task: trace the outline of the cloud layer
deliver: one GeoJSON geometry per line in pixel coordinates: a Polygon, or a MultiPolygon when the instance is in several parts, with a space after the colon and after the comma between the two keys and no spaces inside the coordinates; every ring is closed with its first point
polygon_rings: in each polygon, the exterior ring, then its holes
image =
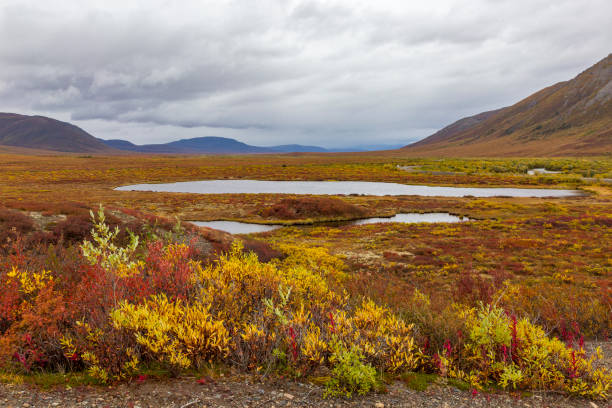
{"type": "Polygon", "coordinates": [[[418,2],[376,1],[313,1],[249,0],[181,1],[2,1],[0,5],[0,111],[46,114],[76,123],[100,138],[125,138],[137,143],[160,142],[186,137],[214,135],[235,137],[252,144],[306,143],[332,147],[363,144],[407,143],[429,134],[463,116],[511,104],[541,88],[572,77],[610,53],[612,3],[607,0],[562,0],[554,2],[537,0],[491,1],[478,0],[418,2]]]}

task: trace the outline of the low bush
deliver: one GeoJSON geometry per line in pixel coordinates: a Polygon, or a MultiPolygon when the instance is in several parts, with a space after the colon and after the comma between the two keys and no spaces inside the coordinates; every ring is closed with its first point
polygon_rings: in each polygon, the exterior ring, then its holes
{"type": "Polygon", "coordinates": [[[340,396],[351,397],[353,393],[363,395],[374,389],[377,383],[377,373],[374,367],[368,364],[363,362],[364,358],[357,346],[347,350],[342,343],[337,343],[333,342],[331,347],[332,351],[329,361],[333,364],[332,373],[332,378],[327,382],[326,387],[325,396],[340,396]]]}
{"type": "Polygon", "coordinates": [[[468,337],[461,348],[455,350],[449,341],[442,353],[434,355],[433,360],[441,373],[450,377],[463,380],[478,388],[485,388],[492,385],[508,389],[540,389],[559,390],[571,394],[594,398],[606,398],[612,383],[612,375],[604,368],[596,368],[594,364],[601,357],[599,349],[592,357],[587,357],[582,344],[575,348],[555,338],[549,338],[542,329],[525,319],[519,319],[515,316],[506,314],[504,310],[498,307],[481,305],[478,309],[466,310],[468,337]]]}
{"type": "Polygon", "coordinates": [[[200,368],[204,362],[220,359],[228,354],[230,340],[228,331],[221,320],[215,320],[210,312],[210,306],[198,304],[189,305],[179,300],[172,302],[163,293],[152,297],[141,304],[135,305],[124,302],[120,303],[118,308],[111,312],[112,325],[116,328],[123,328],[133,333],[137,343],[143,348],[142,354],[149,354],[148,359],[166,364],[174,371],[191,367],[200,368]]]}
{"type": "Polygon", "coordinates": [[[16,239],[18,236],[22,236],[29,233],[34,230],[34,223],[32,219],[18,211],[14,210],[0,208],[0,246],[5,245],[9,242],[16,239]]]}
{"type": "Polygon", "coordinates": [[[562,339],[566,328],[574,326],[577,330],[577,338],[582,335],[588,338],[598,337],[604,339],[608,338],[612,333],[612,298],[604,280],[600,288],[586,287],[575,287],[570,290],[561,282],[541,282],[530,285],[507,285],[502,288],[495,297],[500,299],[500,304],[508,311],[518,316],[524,316],[537,323],[548,332],[554,333],[562,339]],[[602,293],[599,297],[597,288],[602,293]]]}
{"type": "Polygon", "coordinates": [[[303,197],[301,198],[290,198],[284,199],[260,211],[261,217],[280,219],[300,219],[323,218],[357,218],[366,216],[368,212],[365,208],[354,205],[338,198],[322,197],[303,197]]]}
{"type": "Polygon", "coordinates": [[[121,246],[118,231],[106,225],[102,208],[92,219],[91,241],[82,242],[79,255],[49,245],[47,257],[28,261],[28,257],[16,250],[7,259],[15,265],[0,268],[0,367],[17,372],[84,370],[103,383],[130,379],[150,366],[162,367],[173,374],[215,362],[255,373],[278,372],[298,379],[313,375],[328,377],[326,395],[364,394],[377,387],[379,375],[400,378],[407,372],[434,373],[477,388],[548,389],[591,398],[607,398],[612,381],[610,372],[598,366],[599,352],[587,357],[581,340],[564,342],[547,335],[541,327],[515,315],[521,305],[510,301],[516,294],[510,284],[492,298],[502,306],[453,304],[445,306],[431,304],[430,298],[415,290],[396,311],[367,297],[348,295],[345,284],[349,279],[344,262],[324,249],[290,245],[278,245],[284,256],[264,263],[252,252],[245,252],[241,241],[234,241],[228,251],[212,262],[204,263],[188,242],[176,242],[174,236],[142,243],[133,235],[121,246]]]}

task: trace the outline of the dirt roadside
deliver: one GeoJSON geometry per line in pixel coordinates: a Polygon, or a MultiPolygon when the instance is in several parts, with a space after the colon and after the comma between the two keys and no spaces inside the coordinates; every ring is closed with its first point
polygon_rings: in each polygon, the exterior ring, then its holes
{"type": "Polygon", "coordinates": [[[536,393],[528,397],[520,397],[506,393],[477,395],[448,386],[432,385],[425,391],[414,391],[399,383],[391,384],[386,394],[373,394],[348,400],[342,399],[326,399],[322,398],[323,388],[309,384],[289,383],[278,385],[245,381],[208,381],[204,384],[199,383],[196,378],[184,378],[168,381],[147,381],[110,387],[96,387],[58,388],[49,392],[23,385],[0,385],[0,407],[7,408],[86,407],[97,408],[186,408],[305,407],[373,407],[377,408],[394,407],[454,408],[459,407],[493,407],[497,408],[534,407],[562,408],[571,407],[606,408],[612,407],[612,401],[590,401],[566,397],[556,393],[536,393]]]}

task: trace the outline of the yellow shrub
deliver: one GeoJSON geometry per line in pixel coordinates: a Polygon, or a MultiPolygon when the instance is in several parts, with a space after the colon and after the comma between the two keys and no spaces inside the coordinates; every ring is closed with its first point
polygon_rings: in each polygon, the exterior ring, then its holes
{"type": "Polygon", "coordinates": [[[319,271],[306,268],[304,264],[317,262],[307,256],[301,261],[294,259],[287,264],[261,263],[254,253],[244,254],[240,243],[236,242],[227,255],[223,256],[214,264],[204,268],[199,264],[195,266],[195,280],[200,288],[199,299],[204,304],[210,304],[213,312],[220,318],[227,322],[228,327],[239,327],[244,323],[248,323],[253,313],[263,309],[263,299],[270,299],[276,304],[279,300],[279,287],[290,288],[292,295],[287,306],[292,310],[302,306],[308,310],[315,308],[325,309],[343,304],[343,297],[330,290],[324,275],[337,272],[330,269],[333,265],[327,262],[325,268],[319,271]]]}
{"type": "Polygon", "coordinates": [[[228,353],[230,339],[227,330],[224,326],[222,321],[214,319],[210,312],[210,306],[199,303],[191,305],[185,304],[179,300],[171,302],[162,294],[153,297],[143,305],[133,305],[125,302],[120,304],[119,308],[111,312],[111,320],[116,328],[122,328],[134,331],[138,343],[145,347],[147,351],[160,360],[176,367],[187,368],[193,365],[199,367],[202,362],[221,359],[228,353]]]}
{"type": "Polygon", "coordinates": [[[412,333],[413,325],[406,323],[387,308],[377,305],[372,300],[366,299],[354,312],[352,316],[343,311],[337,312],[334,316],[337,337],[349,347],[356,347],[368,362],[384,370],[393,372],[409,370],[414,370],[420,363],[420,352],[414,343],[412,333]]]}
{"type": "Polygon", "coordinates": [[[178,264],[187,258],[188,258],[190,250],[189,246],[185,244],[171,243],[164,248],[164,260],[165,260],[171,263],[178,264]]]}
{"type": "MultiPolygon", "coordinates": [[[[496,384],[502,387],[561,390],[569,393],[592,398],[605,398],[612,383],[612,374],[604,368],[595,368],[594,363],[601,358],[599,352],[588,359],[584,350],[571,348],[556,338],[548,337],[543,329],[525,320],[507,316],[502,309],[489,306],[482,306],[477,314],[470,312],[468,318],[469,338],[464,347],[461,361],[454,364],[460,364],[468,371],[474,385],[481,386],[496,384]]],[[[456,367],[453,367],[456,377],[469,377],[456,367]]]]}
{"type": "Polygon", "coordinates": [[[344,262],[337,257],[329,254],[328,250],[322,247],[306,247],[295,245],[290,245],[282,244],[277,247],[287,256],[282,260],[276,260],[276,263],[283,268],[290,268],[298,266],[304,267],[328,278],[337,279],[341,280],[347,278],[346,274],[342,272],[346,269],[344,262]]]}
{"type": "Polygon", "coordinates": [[[240,335],[234,338],[234,343],[232,349],[235,354],[236,361],[240,361],[245,368],[252,370],[259,370],[271,355],[277,344],[277,337],[275,332],[255,323],[248,323],[243,325],[240,335]]]}
{"type": "Polygon", "coordinates": [[[17,281],[20,286],[20,291],[27,295],[31,294],[45,287],[54,280],[49,271],[33,272],[21,271],[14,267],[13,267],[11,271],[7,272],[7,283],[9,283],[13,280],[17,281]]]}
{"type": "Polygon", "coordinates": [[[326,342],[322,340],[321,333],[321,329],[315,325],[310,325],[303,338],[303,343],[301,349],[301,351],[305,358],[313,365],[320,365],[324,363],[325,359],[325,354],[328,350],[328,346],[326,342]]]}

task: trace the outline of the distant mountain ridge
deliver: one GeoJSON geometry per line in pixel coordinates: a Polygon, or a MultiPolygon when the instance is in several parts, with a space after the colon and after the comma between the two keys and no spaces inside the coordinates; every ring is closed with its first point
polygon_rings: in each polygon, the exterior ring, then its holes
{"type": "Polygon", "coordinates": [[[186,139],[160,144],[153,144],[137,145],[125,140],[117,139],[106,140],[102,139],[97,139],[111,148],[127,151],[146,153],[187,154],[207,153],[212,154],[264,153],[319,152],[354,152],[398,149],[402,145],[361,145],[345,148],[325,148],[317,146],[294,144],[271,146],[255,146],[246,144],[230,138],[209,136],[205,137],[186,139]]]}
{"type": "Polygon", "coordinates": [[[315,146],[306,146],[295,144],[266,147],[254,146],[229,138],[210,136],[179,140],[162,144],[153,144],[137,145],[128,141],[116,139],[112,140],[97,139],[111,148],[127,151],[143,153],[188,154],[237,154],[270,153],[307,152],[325,152],[328,150],[321,147],[315,146]]]}
{"type": "Polygon", "coordinates": [[[316,146],[306,146],[295,144],[266,147],[252,146],[234,139],[219,137],[202,137],[175,141],[163,144],[157,144],[137,145],[125,140],[104,140],[95,137],[75,125],[44,116],[31,116],[12,113],[0,113],[0,146],[72,153],[87,153],[118,154],[122,152],[134,152],[156,154],[240,154],[263,153],[314,152],[325,152],[329,150],[316,146]]]}
{"type": "Polygon", "coordinates": [[[571,80],[558,83],[543,89],[511,106],[461,119],[422,140],[402,148],[402,152],[414,155],[467,156],[547,156],[612,154],[612,53],[571,80]]]}
{"type": "Polygon", "coordinates": [[[321,147],[296,144],[291,144],[272,146],[253,146],[231,138],[211,136],[183,139],[166,143],[138,145],[126,140],[116,139],[108,140],[97,138],[75,125],[44,116],[31,116],[13,113],[0,113],[0,145],[14,148],[33,149],[40,153],[46,151],[52,151],[74,153],[88,153],[117,154],[128,152],[150,154],[241,154],[309,152],[313,153],[359,151],[390,149],[400,147],[383,145],[356,146],[352,148],[340,148],[328,149],[321,147]]]}
{"type": "Polygon", "coordinates": [[[80,128],[72,124],[41,116],[30,116],[11,113],[0,113],[0,145],[37,149],[67,152],[90,153],[112,153],[116,151],[80,128]]]}

